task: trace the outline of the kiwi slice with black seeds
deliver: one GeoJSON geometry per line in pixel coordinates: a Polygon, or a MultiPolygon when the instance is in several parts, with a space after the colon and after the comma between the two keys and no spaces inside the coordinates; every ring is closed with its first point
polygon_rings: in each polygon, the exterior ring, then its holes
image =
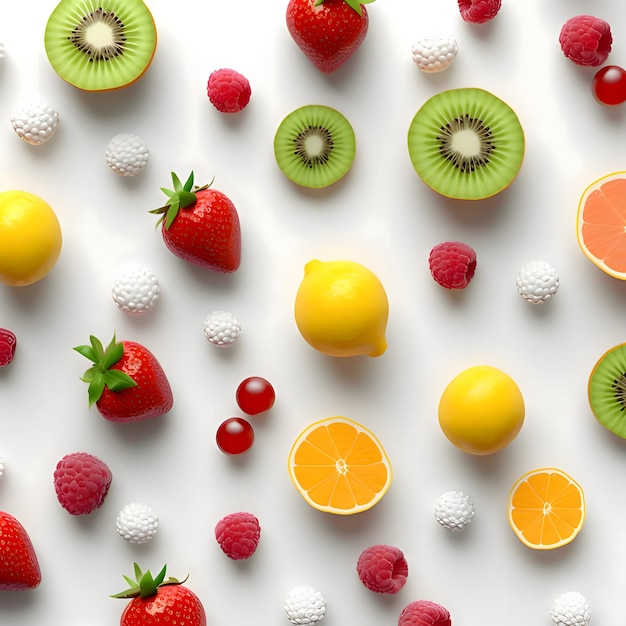
{"type": "Polygon", "coordinates": [[[457,199],[478,200],[494,196],[508,187],[515,179],[521,167],[524,156],[525,144],[524,132],[518,117],[510,106],[488,91],[477,88],[461,88],[443,91],[429,98],[416,113],[410,125],[408,136],[408,148],[411,161],[420,178],[433,190],[444,196],[457,199]]]}
{"type": "Polygon", "coordinates": [[[602,355],[593,368],[589,378],[588,387],[588,399],[592,412],[600,424],[619,437],[626,438],[626,343],[622,343],[610,349],[602,355]]]}
{"type": "Polygon", "coordinates": [[[157,43],[157,31],[151,12],[142,0],[61,0],[51,14],[47,22],[44,37],[45,50],[51,66],[62,79],[80,89],[87,91],[106,91],[122,88],[133,83],[141,77],[151,64],[157,43]]]}
{"type": "Polygon", "coordinates": [[[277,164],[287,178],[299,185],[310,188],[324,188],[336,182],[345,176],[352,166],[355,157],[356,147],[355,133],[350,123],[339,111],[324,105],[307,105],[294,110],[283,119],[276,132],[274,140],[274,151],[277,164]]]}

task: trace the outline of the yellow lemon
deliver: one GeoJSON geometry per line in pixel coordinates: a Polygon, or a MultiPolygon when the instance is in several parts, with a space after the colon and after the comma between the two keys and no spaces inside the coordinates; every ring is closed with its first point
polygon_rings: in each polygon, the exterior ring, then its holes
{"type": "Polygon", "coordinates": [[[62,243],[61,229],[57,216],[49,205],[40,198],[27,192],[13,190],[0,193],[0,282],[15,286],[22,286],[32,284],[45,277],[54,266],[60,254],[62,243]]]}
{"type": "Polygon", "coordinates": [[[438,410],[439,423],[443,432],[452,443],[465,452],[477,455],[491,454],[504,448],[512,442],[519,432],[523,424],[525,415],[525,403],[520,389],[510,376],[495,367],[482,365],[472,367],[460,373],[446,387],[440,399],[438,410]]]}
{"type": "Polygon", "coordinates": [[[295,302],[295,321],[302,336],[312,347],[327,355],[341,357],[364,355],[375,357],[384,353],[387,347],[385,334],[389,311],[388,299],[383,286],[375,274],[361,264],[351,261],[322,261],[315,259],[308,262],[304,268],[304,275],[297,292],[295,302]]]}

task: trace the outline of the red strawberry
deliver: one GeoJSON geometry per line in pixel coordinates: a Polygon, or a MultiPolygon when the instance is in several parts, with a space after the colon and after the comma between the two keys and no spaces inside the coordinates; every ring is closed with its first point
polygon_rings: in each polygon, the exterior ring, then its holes
{"type": "Polygon", "coordinates": [[[173,407],[173,396],[171,387],[161,366],[154,355],[145,347],[135,342],[129,341],[116,342],[115,334],[106,349],[97,337],[90,336],[90,344],[73,348],[95,364],[83,374],[82,381],[89,383],[89,406],[95,404],[101,415],[110,421],[119,422],[132,422],[164,414],[173,407]]]}
{"type": "Polygon", "coordinates": [[[290,0],[287,8],[286,19],[289,32],[298,46],[320,71],[327,74],[334,72],[352,56],[365,38],[369,24],[367,11],[363,5],[375,0],[290,0]]]}
{"type": "Polygon", "coordinates": [[[135,562],[134,567],[136,580],[123,576],[131,588],[112,597],[119,598],[132,598],[125,608],[120,621],[120,626],[164,626],[178,624],[186,626],[206,626],[206,616],[204,608],[198,596],[176,579],[172,578],[165,579],[165,566],[154,579],[149,570],[143,573],[135,562]]]}
{"type": "Polygon", "coordinates": [[[11,515],[5,512],[0,512],[0,590],[25,590],[37,587],[41,581],[41,572],[33,545],[26,531],[19,521],[11,515]]]}
{"type": "Polygon", "coordinates": [[[220,272],[228,273],[236,271],[240,265],[241,247],[241,237],[239,216],[234,205],[226,195],[205,185],[201,187],[194,186],[194,173],[192,172],[183,186],[176,174],[172,172],[173,190],[160,188],[169,198],[166,205],[150,212],[162,215],[157,224],[162,224],[162,234],[165,244],[173,254],[193,264],[220,272]]]}

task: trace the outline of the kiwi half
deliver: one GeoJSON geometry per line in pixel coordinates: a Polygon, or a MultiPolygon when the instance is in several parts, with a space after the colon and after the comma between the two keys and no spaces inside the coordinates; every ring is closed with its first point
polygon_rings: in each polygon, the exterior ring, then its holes
{"type": "Polygon", "coordinates": [[[443,91],[427,100],[418,111],[411,122],[408,134],[408,149],[413,166],[420,177],[431,189],[446,197],[469,200],[479,200],[495,195],[508,187],[516,177],[523,161],[525,146],[524,132],[516,114],[507,104],[489,92],[478,88],[463,88],[443,91]]]}
{"type": "Polygon", "coordinates": [[[157,30],[151,13],[142,0],[61,0],[48,19],[44,37],[45,50],[52,67],[60,77],[77,88],[87,91],[108,91],[128,86],[140,78],[150,66],[157,45],[157,30]]]}
{"type": "Polygon", "coordinates": [[[336,182],[346,175],[352,166],[355,157],[356,147],[355,133],[349,121],[337,110],[323,105],[306,105],[293,111],[284,118],[277,129],[274,140],[274,153],[278,165],[287,178],[299,185],[310,188],[324,188],[336,182]]]}
{"type": "Polygon", "coordinates": [[[591,410],[600,424],[619,437],[626,438],[626,343],[622,343],[610,349],[602,355],[593,368],[589,378],[588,387],[588,397],[591,410]]]}

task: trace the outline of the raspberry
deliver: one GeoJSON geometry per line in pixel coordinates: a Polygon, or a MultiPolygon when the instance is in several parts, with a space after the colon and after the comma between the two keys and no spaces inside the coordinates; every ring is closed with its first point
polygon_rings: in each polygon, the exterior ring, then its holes
{"type": "Polygon", "coordinates": [[[603,64],[611,51],[612,41],[612,36],[609,24],[605,20],[589,15],[579,15],[568,19],[562,27],[559,37],[560,46],[565,56],[578,65],[595,67],[603,64]]]}
{"type": "Polygon", "coordinates": [[[107,494],[112,480],[112,473],[105,463],[91,454],[78,452],[69,454],[62,458],[57,464],[54,474],[54,485],[59,502],[63,508],[73,515],[83,515],[88,514],[97,509],[102,505],[107,494]]]}
{"type": "Polygon", "coordinates": [[[448,68],[455,59],[458,52],[458,45],[455,39],[447,35],[441,34],[434,37],[427,37],[414,44],[412,48],[412,58],[414,62],[420,70],[426,73],[433,73],[442,71],[448,68]]]}
{"type": "Polygon", "coordinates": [[[364,550],[359,557],[357,563],[357,572],[362,583],[371,591],[378,593],[395,594],[405,585],[408,574],[408,564],[402,551],[395,547],[382,544],[377,544],[364,550]]]}
{"type": "Polygon", "coordinates": [[[557,272],[549,263],[540,260],[530,262],[522,266],[516,280],[516,285],[518,292],[522,298],[528,302],[535,304],[545,302],[557,293],[559,286],[559,278],[557,272]]]}
{"type": "Polygon", "coordinates": [[[476,270],[476,252],[468,245],[461,242],[444,242],[434,246],[429,255],[429,263],[431,274],[436,282],[447,289],[462,289],[468,286],[476,270]]]}
{"type": "Polygon", "coordinates": [[[310,586],[298,586],[289,591],[284,603],[284,609],[290,622],[296,626],[303,625],[313,624],[320,621],[324,618],[326,610],[326,601],[322,594],[316,589],[310,586]]]}
{"type": "Polygon", "coordinates": [[[215,537],[221,548],[228,557],[234,560],[240,560],[249,558],[253,555],[258,545],[261,531],[259,521],[253,514],[245,512],[237,512],[225,516],[215,525],[215,537]]]}
{"type": "Polygon", "coordinates": [[[251,95],[251,88],[248,80],[241,74],[231,69],[224,68],[212,72],[209,77],[207,88],[207,94],[211,102],[220,112],[227,113],[235,113],[241,111],[249,102],[251,95]]]}
{"type": "Polygon", "coordinates": [[[124,269],[116,278],[112,289],[112,297],[115,303],[121,311],[134,315],[141,315],[155,308],[160,297],[160,286],[158,280],[152,271],[140,266],[135,266],[124,269]]]}
{"type": "Polygon", "coordinates": [[[241,331],[241,326],[237,318],[230,312],[221,310],[217,310],[209,314],[204,321],[204,333],[208,341],[213,344],[222,347],[227,347],[231,345],[240,337],[241,331]]]}
{"type": "Polygon", "coordinates": [[[589,605],[585,597],[577,592],[571,591],[559,595],[555,600],[551,613],[552,621],[559,626],[587,626],[591,617],[591,613],[589,605]]]}
{"type": "Polygon", "coordinates": [[[442,606],[434,602],[426,600],[419,600],[411,603],[404,608],[401,613],[398,622],[398,626],[452,626],[449,611],[442,606]]]}
{"type": "Polygon", "coordinates": [[[501,8],[501,0],[458,0],[458,4],[461,15],[464,21],[475,23],[483,23],[494,18],[501,8]]]}
{"type": "Polygon", "coordinates": [[[129,133],[121,133],[114,136],[109,142],[105,151],[105,160],[112,171],[121,176],[133,177],[143,171],[149,159],[149,150],[141,138],[135,134],[129,133]]]}
{"type": "Polygon", "coordinates": [[[472,520],[475,513],[474,505],[466,494],[456,491],[450,491],[441,495],[437,501],[435,507],[435,517],[438,523],[449,530],[456,531],[462,531],[472,520]]]}
{"type": "Polygon", "coordinates": [[[116,529],[119,535],[130,543],[135,544],[144,544],[151,540],[157,532],[158,524],[158,518],[155,512],[150,506],[139,503],[130,503],[123,507],[116,519],[116,529]]]}
{"type": "Polygon", "coordinates": [[[41,145],[47,142],[54,136],[58,129],[59,123],[59,113],[53,108],[44,103],[34,103],[22,106],[14,111],[11,117],[11,123],[14,130],[19,137],[26,142],[32,145],[41,145]]]}
{"type": "Polygon", "coordinates": [[[8,329],[0,328],[0,368],[9,365],[13,360],[17,343],[16,335],[8,329]]]}

